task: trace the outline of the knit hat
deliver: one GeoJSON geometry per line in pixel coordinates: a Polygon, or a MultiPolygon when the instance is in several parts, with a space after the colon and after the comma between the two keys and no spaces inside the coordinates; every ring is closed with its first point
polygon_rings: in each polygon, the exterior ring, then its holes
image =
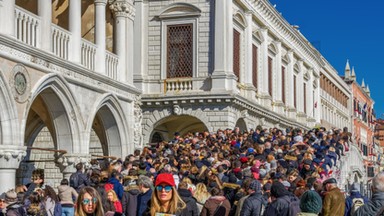
{"type": "Polygon", "coordinates": [[[174,186],[176,185],[173,177],[172,174],[168,173],[162,173],[158,175],[155,182],[155,186],[157,186],[161,184],[165,184],[167,185],[174,186]]]}
{"type": "Polygon", "coordinates": [[[253,180],[255,181],[252,181],[249,187],[249,189],[250,189],[257,192],[261,191],[261,185],[259,181],[257,180],[253,180]]]}
{"type": "Polygon", "coordinates": [[[360,184],[356,182],[354,182],[351,186],[351,190],[350,188],[351,192],[360,192],[360,184]]]}
{"type": "Polygon", "coordinates": [[[5,202],[8,204],[12,204],[18,201],[17,196],[17,194],[14,189],[13,189],[9,190],[9,191],[5,193],[5,202]]]}
{"type": "Polygon", "coordinates": [[[313,213],[317,214],[321,211],[322,207],[322,200],[319,194],[316,192],[312,190],[308,190],[310,191],[306,191],[302,196],[300,200],[300,210],[301,208],[302,212],[313,213]]]}

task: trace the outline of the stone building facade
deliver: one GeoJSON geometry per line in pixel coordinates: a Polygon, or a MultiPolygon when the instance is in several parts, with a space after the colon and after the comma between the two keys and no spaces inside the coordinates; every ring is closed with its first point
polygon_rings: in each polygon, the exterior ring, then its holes
{"type": "Polygon", "coordinates": [[[55,186],[63,177],[68,178],[77,162],[88,162],[93,154],[112,155],[123,157],[141,145],[141,127],[134,127],[141,124],[135,116],[140,111],[140,92],[133,84],[132,54],[133,48],[127,44],[132,44],[134,11],[132,1],[108,1],[104,0],[88,1],[69,0],[65,1],[33,1],[8,0],[0,2],[0,157],[0,193],[15,186],[16,181],[21,184],[30,181],[30,175],[33,168],[44,168],[46,181],[55,186]]]}

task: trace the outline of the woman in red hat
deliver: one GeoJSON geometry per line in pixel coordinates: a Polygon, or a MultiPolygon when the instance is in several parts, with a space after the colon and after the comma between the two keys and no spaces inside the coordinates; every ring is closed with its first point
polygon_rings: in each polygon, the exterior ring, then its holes
{"type": "Polygon", "coordinates": [[[188,215],[188,210],[185,204],[178,194],[175,186],[175,182],[172,174],[168,173],[162,173],[157,176],[155,183],[155,191],[152,195],[150,203],[150,209],[143,213],[146,215],[154,216],[167,214],[169,215],[186,216],[188,215]]]}

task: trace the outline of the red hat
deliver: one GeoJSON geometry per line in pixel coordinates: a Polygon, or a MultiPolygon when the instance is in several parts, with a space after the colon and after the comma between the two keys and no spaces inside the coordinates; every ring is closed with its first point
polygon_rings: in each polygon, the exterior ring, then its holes
{"type": "Polygon", "coordinates": [[[157,186],[161,184],[167,184],[165,185],[175,186],[175,182],[173,177],[172,174],[168,173],[162,173],[158,175],[155,182],[155,186],[157,186]]]}
{"type": "Polygon", "coordinates": [[[248,162],[248,158],[246,157],[241,157],[240,159],[241,163],[247,163],[248,162]]]}

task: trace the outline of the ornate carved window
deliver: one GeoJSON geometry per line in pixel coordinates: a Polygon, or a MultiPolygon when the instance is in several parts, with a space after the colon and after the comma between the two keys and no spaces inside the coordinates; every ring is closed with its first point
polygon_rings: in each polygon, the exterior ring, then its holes
{"type": "Polygon", "coordinates": [[[178,25],[168,25],[167,28],[167,78],[186,77],[193,77],[193,24],[180,24],[178,25]]]}
{"type": "Polygon", "coordinates": [[[257,58],[258,54],[258,50],[257,46],[253,45],[252,48],[252,79],[253,86],[257,89],[258,77],[257,69],[258,67],[258,60],[257,58]]]}
{"type": "Polygon", "coordinates": [[[234,73],[238,79],[239,82],[240,80],[239,81],[240,76],[240,36],[241,36],[239,32],[237,30],[233,29],[233,69],[234,73]]]}

